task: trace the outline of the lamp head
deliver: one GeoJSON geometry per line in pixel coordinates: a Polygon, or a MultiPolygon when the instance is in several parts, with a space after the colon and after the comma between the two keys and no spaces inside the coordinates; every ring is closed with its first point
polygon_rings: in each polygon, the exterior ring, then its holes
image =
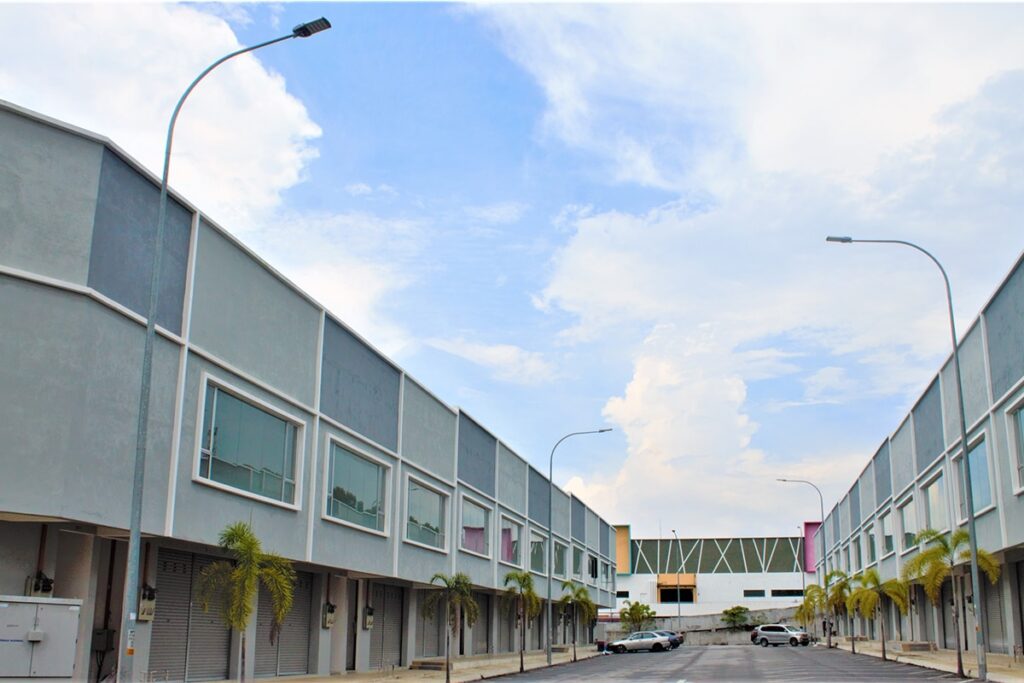
{"type": "Polygon", "coordinates": [[[776,481],[783,482],[789,482],[789,480],[784,478],[777,478],[776,481]]]}
{"type": "Polygon", "coordinates": [[[826,236],[826,242],[841,243],[850,243],[854,240],[849,236],[826,236]]]}
{"type": "Polygon", "coordinates": [[[293,30],[293,36],[304,38],[309,37],[315,34],[331,28],[331,23],[324,17],[312,21],[297,25],[293,30]]]}
{"type": "Polygon", "coordinates": [[[602,428],[598,430],[598,433],[603,433],[613,431],[613,428],[602,428]]]}

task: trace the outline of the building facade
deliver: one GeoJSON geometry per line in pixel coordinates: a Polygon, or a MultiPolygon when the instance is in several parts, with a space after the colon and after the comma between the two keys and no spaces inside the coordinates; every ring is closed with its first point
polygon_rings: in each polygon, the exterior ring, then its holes
{"type": "MultiPolygon", "coordinates": [[[[205,565],[221,557],[217,534],[232,521],[249,522],[266,548],[294,561],[299,577],[293,609],[273,644],[268,595],[261,591],[247,637],[246,675],[315,674],[407,667],[414,659],[443,654],[443,625],[418,609],[435,573],[466,572],[476,587],[482,618],[453,639],[454,654],[514,651],[519,627],[498,599],[508,571],[532,571],[542,596],[549,571],[558,580],[580,580],[600,606],[614,605],[615,544],[610,526],[581,500],[562,491],[469,413],[446,404],[182,197],[172,196],[164,242],[144,492],[142,581],[155,599],[155,614],[137,632],[134,679],[217,680],[240,674],[240,634],[224,629],[215,609],[204,613],[195,600],[196,577],[205,565]],[[555,543],[554,567],[547,567],[547,543],[555,543]]],[[[102,644],[120,629],[146,305],[159,192],[157,179],[105,138],[0,102],[0,407],[0,595],[23,595],[27,577],[53,579],[52,596],[82,599],[75,678],[108,673],[117,657],[102,644]]],[[[527,627],[529,649],[543,647],[543,615],[527,627]]],[[[569,625],[558,622],[554,640],[565,642],[569,625]]]]}
{"type": "Polygon", "coordinates": [[[740,604],[752,610],[795,607],[802,601],[804,585],[814,579],[815,558],[802,537],[632,539],[629,526],[616,526],[616,608],[621,609],[627,601],[649,604],[659,617],[713,615],[740,604]]]}
{"type": "MultiPolygon", "coordinates": [[[[941,605],[930,604],[920,585],[912,587],[910,613],[902,615],[890,604],[884,603],[885,630],[895,639],[933,641],[940,647],[954,647],[953,609],[960,613],[960,639],[968,650],[975,650],[975,603],[983,603],[985,644],[991,652],[1010,653],[1022,644],[1022,596],[1024,592],[1024,344],[1024,260],[1020,258],[960,340],[960,355],[968,452],[974,502],[978,547],[993,553],[1001,567],[1001,577],[993,586],[982,574],[981,596],[973,595],[967,564],[962,564],[943,588],[941,605]],[[960,604],[953,605],[952,580],[962,589],[960,604]]],[[[895,431],[885,438],[849,490],[832,509],[814,541],[819,548],[823,537],[827,553],[816,569],[819,583],[826,565],[853,575],[873,566],[884,579],[900,576],[903,566],[920,551],[914,537],[925,528],[944,531],[966,527],[966,507],[963,481],[964,451],[960,433],[957,391],[951,355],[895,431]]],[[[842,631],[874,637],[876,624],[858,619],[839,624],[842,631]]]]}

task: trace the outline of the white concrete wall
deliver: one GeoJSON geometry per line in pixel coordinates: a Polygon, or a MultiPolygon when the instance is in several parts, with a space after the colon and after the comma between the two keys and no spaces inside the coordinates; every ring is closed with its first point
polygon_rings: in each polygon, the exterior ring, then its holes
{"type": "MultiPolygon", "coordinates": [[[[719,613],[725,609],[737,605],[743,605],[752,610],[759,609],[793,607],[801,602],[801,597],[771,598],[771,589],[802,589],[804,585],[800,572],[788,573],[768,573],[698,574],[696,578],[696,594],[694,603],[683,603],[678,606],[678,612],[684,616],[719,613]],[[743,598],[743,592],[750,589],[765,590],[766,598],[743,598]]],[[[677,605],[673,603],[658,603],[657,576],[650,574],[618,575],[617,591],[629,591],[629,598],[616,598],[616,609],[623,607],[626,600],[648,604],[655,610],[658,616],[677,616],[677,605]]],[[[806,576],[806,583],[813,583],[813,573],[806,576]]]]}

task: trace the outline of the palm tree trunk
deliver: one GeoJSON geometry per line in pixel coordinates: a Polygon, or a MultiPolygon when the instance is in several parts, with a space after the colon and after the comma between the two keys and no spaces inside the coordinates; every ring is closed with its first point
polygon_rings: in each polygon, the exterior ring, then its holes
{"type": "Polygon", "coordinates": [[[950,578],[952,586],[953,604],[951,610],[957,657],[957,671],[959,678],[965,678],[963,667],[961,645],[959,633],[959,607],[960,603],[956,577],[951,571],[950,578]]]}
{"type": "Polygon", "coordinates": [[[856,654],[856,621],[855,616],[848,616],[847,620],[849,625],[849,630],[851,642],[851,650],[852,654],[856,654]]]}
{"type": "Polygon", "coordinates": [[[525,608],[521,597],[519,604],[520,628],[520,642],[520,673],[524,673],[524,653],[526,641],[526,629],[525,608]]]}
{"type": "Polygon", "coordinates": [[[246,641],[245,634],[244,630],[241,634],[240,648],[241,652],[241,665],[239,679],[244,683],[245,679],[245,672],[246,650],[246,641]]]}
{"type": "Polygon", "coordinates": [[[834,609],[831,615],[826,611],[825,615],[826,619],[826,623],[825,627],[827,631],[827,649],[832,649],[832,625],[834,622],[835,616],[834,609]],[[830,615],[833,618],[829,619],[830,615]]]}
{"type": "Polygon", "coordinates": [[[450,602],[446,600],[446,606],[445,629],[446,634],[445,655],[445,679],[446,683],[450,683],[450,646],[451,634],[450,611],[450,602]]]}
{"type": "Polygon", "coordinates": [[[884,616],[881,612],[881,601],[880,599],[878,608],[881,640],[881,652],[883,661],[887,661],[886,657],[885,626],[885,620],[884,616]]]}
{"type": "Polygon", "coordinates": [[[573,663],[577,662],[576,644],[577,640],[577,625],[578,617],[575,604],[573,606],[573,663]]]}

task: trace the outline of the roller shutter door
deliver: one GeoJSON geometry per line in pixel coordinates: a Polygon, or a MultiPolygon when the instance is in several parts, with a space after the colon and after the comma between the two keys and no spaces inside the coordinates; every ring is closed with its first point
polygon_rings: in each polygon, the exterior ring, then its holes
{"type": "Polygon", "coordinates": [[[418,631],[417,656],[422,657],[432,657],[444,655],[444,631],[443,626],[444,616],[443,611],[439,606],[431,617],[424,616],[422,605],[430,591],[422,590],[419,594],[419,610],[417,630],[418,631]]]}
{"type": "Polygon", "coordinates": [[[514,625],[515,617],[512,610],[506,610],[503,605],[498,616],[498,629],[497,648],[498,652],[511,652],[515,651],[514,635],[514,625]]]}
{"type": "Polygon", "coordinates": [[[478,608],[478,618],[472,627],[473,647],[472,651],[474,655],[483,654],[489,652],[490,618],[490,598],[487,594],[479,593],[475,593],[474,598],[478,608]]]}
{"type": "Polygon", "coordinates": [[[1008,653],[1008,649],[1003,619],[1002,600],[1001,580],[994,585],[983,579],[982,588],[985,599],[985,617],[987,624],[987,642],[989,651],[1000,653],[1008,653]]]}
{"type": "Polygon", "coordinates": [[[943,646],[948,649],[955,649],[956,646],[954,625],[952,615],[952,585],[950,581],[946,581],[941,588],[941,600],[943,640],[943,646]]]}
{"type": "Polygon", "coordinates": [[[309,634],[311,614],[312,590],[312,574],[298,571],[294,591],[292,608],[282,624],[277,638],[271,644],[270,637],[273,626],[273,610],[270,594],[261,583],[259,591],[255,651],[255,674],[262,677],[308,673],[309,634]]]}
{"type": "Polygon", "coordinates": [[[370,668],[385,670],[401,665],[402,636],[403,632],[403,588],[382,584],[373,584],[370,593],[370,604],[374,609],[374,624],[371,632],[370,655],[370,668]]]}
{"type": "Polygon", "coordinates": [[[346,661],[346,670],[355,670],[356,656],[356,635],[361,627],[358,616],[358,584],[357,580],[347,579],[347,594],[348,610],[347,615],[348,623],[346,661]]]}
{"type": "MultiPolygon", "coordinates": [[[[213,604],[205,613],[200,606],[194,603],[191,612],[189,623],[188,656],[187,662],[188,670],[187,681],[218,681],[228,678],[228,668],[231,631],[225,627],[219,611],[213,604]]],[[[203,568],[216,561],[214,558],[196,555],[193,564],[193,596],[195,592],[195,584],[203,568]]]]}

